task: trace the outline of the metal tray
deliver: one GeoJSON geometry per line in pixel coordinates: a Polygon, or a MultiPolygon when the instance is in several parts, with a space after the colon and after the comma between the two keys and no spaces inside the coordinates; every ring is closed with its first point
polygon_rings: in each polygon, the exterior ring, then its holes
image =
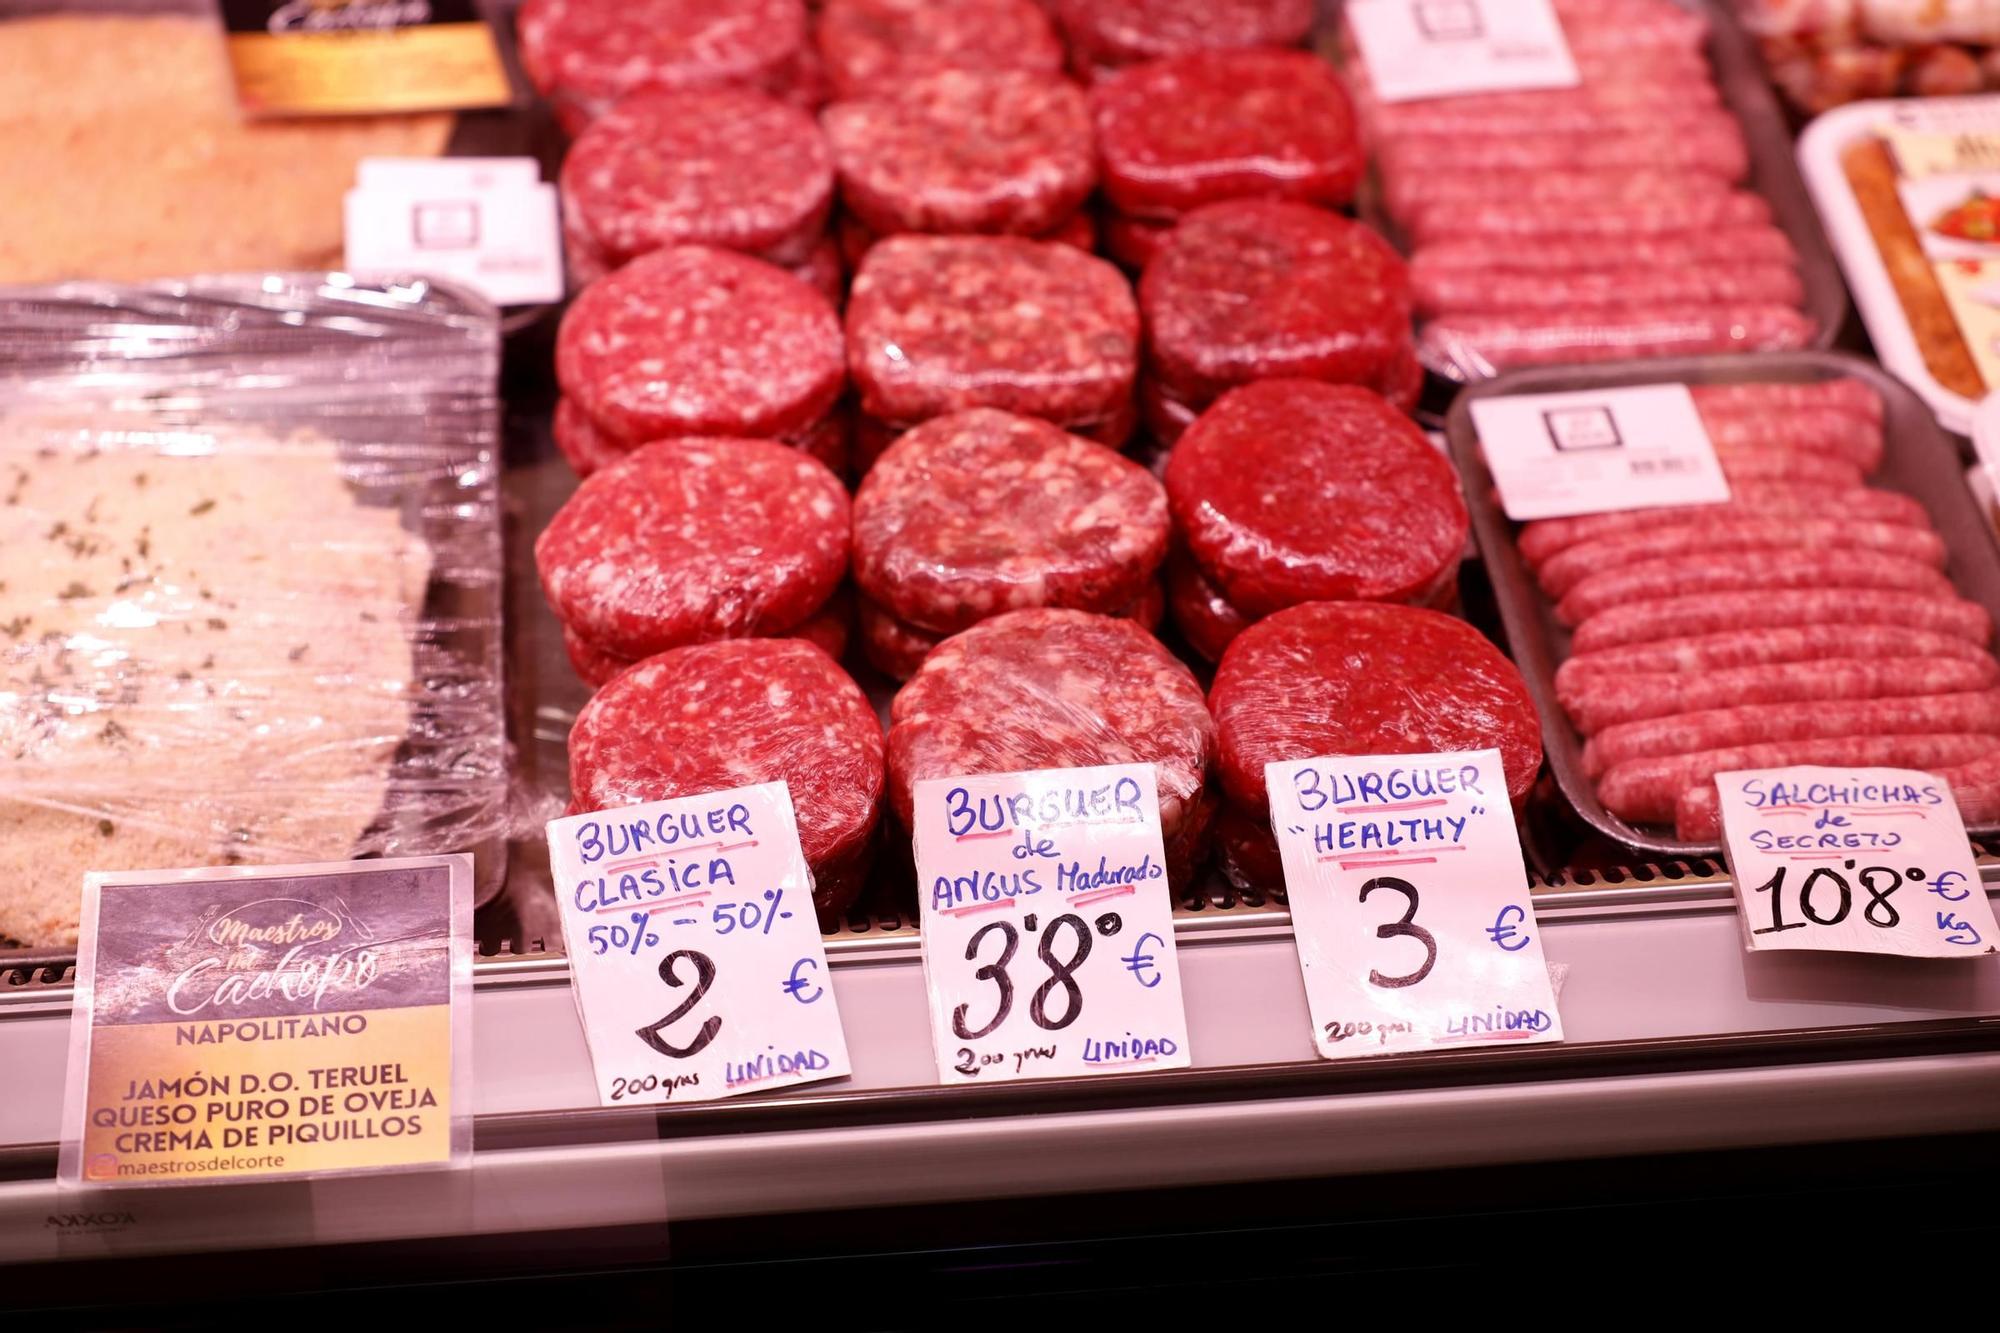
{"type": "MultiPolygon", "coordinates": [[[[1718,844],[1682,841],[1655,826],[1633,825],[1604,809],[1582,765],[1583,740],[1555,699],[1554,668],[1569,655],[1570,631],[1560,623],[1517,550],[1514,523],[1502,511],[1472,423],[1471,403],[1482,398],[1660,383],[1812,382],[1846,376],[1868,382],[1884,399],[1886,451],[1873,485],[1912,496],[1925,506],[1948,550],[1947,576],[1965,597],[1980,604],[2000,623],[2000,552],[1992,530],[1966,486],[1959,454],[1928,408],[1909,388],[1872,362],[1841,352],[1800,351],[1519,370],[1465,389],[1448,414],[1447,435],[1507,636],[1541,716],[1546,755],[1563,794],[1588,823],[1615,841],[1653,856],[1715,856],[1718,844]]],[[[1996,833],[2000,825],[1983,825],[1967,830],[1976,835],[1996,833]]]]}

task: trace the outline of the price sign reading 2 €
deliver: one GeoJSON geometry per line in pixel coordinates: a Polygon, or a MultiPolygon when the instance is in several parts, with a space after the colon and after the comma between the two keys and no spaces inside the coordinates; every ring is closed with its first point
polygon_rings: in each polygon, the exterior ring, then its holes
{"type": "Polygon", "coordinates": [[[1322,758],[1268,764],[1266,776],[1317,1050],[1335,1059],[1425,1048],[1558,1041],[1562,1034],[1498,751],[1322,758]]]}
{"type": "Polygon", "coordinates": [[[1139,764],[962,777],[919,782],[915,789],[915,851],[933,1042],[944,1083],[1139,1071],[1188,1066],[1189,1056],[1153,767],[1139,764]]]}
{"type": "Polygon", "coordinates": [[[556,819],[547,826],[553,874],[576,998],[604,1105],[717,1099],[849,1074],[850,1067],[788,789],[784,783],[769,783],[556,819]]]}

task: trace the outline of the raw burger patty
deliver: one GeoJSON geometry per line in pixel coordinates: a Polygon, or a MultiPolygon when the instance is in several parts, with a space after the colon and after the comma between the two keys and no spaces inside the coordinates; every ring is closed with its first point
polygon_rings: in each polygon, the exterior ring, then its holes
{"type": "Polygon", "coordinates": [[[763,440],[697,439],[656,442],[582,482],[536,541],[536,559],[547,598],[562,622],[603,652],[635,659],[696,641],[788,632],[821,606],[841,580],[847,562],[849,505],[845,487],[825,466],[782,444],[763,440]]]}
{"type": "Polygon", "coordinates": [[[1120,65],[1198,50],[1260,46],[1292,46],[1303,42],[1311,31],[1315,14],[1313,0],[1058,0],[1056,10],[1078,66],[1120,65]]]}
{"type": "Polygon", "coordinates": [[[1217,669],[1210,697],[1218,729],[1221,779],[1230,801],[1267,819],[1266,763],[1327,755],[1373,755],[1499,749],[1511,799],[1523,799],[1542,763],[1538,716],[1518,669],[1470,625],[1445,614],[1416,608],[1352,602],[1316,602],[1283,610],[1248,627],[1230,644],[1217,669]]]}
{"type": "MultiPolygon", "coordinates": [[[[622,443],[606,436],[571,398],[559,398],[554,414],[552,435],[558,449],[579,477],[586,477],[627,457],[639,445],[622,443]]],[[[779,437],[779,441],[819,460],[838,474],[844,475],[850,462],[850,428],[846,415],[837,409],[800,431],[779,437]]]]}
{"type": "MultiPolygon", "coordinates": [[[[837,661],[843,658],[848,642],[852,612],[849,599],[838,592],[822,608],[782,637],[796,638],[816,645],[837,661]]],[[[604,652],[564,625],[562,635],[565,653],[578,678],[593,688],[600,687],[619,672],[635,664],[635,660],[604,652]]]]}
{"type": "Polygon", "coordinates": [[[1175,550],[1167,562],[1166,584],[1168,601],[1175,623],[1189,646],[1210,663],[1219,661],[1230,642],[1254,620],[1233,605],[1184,551],[1175,550]]]}
{"type": "Polygon", "coordinates": [[[573,131],[623,96],[640,90],[739,86],[783,93],[797,78],[799,62],[809,40],[805,5],[795,0],[525,0],[516,19],[521,64],[538,91],[555,104],[559,119],[573,131]]]}
{"type": "MultiPolygon", "coordinates": [[[[913,676],[932,649],[949,636],[909,623],[864,596],[859,598],[858,626],[863,654],[872,666],[899,682],[913,676]]],[[[1165,591],[1156,579],[1133,601],[1112,614],[1132,621],[1155,633],[1165,612],[1165,591]]]]}
{"type": "Polygon", "coordinates": [[[849,98],[889,92],[914,79],[946,69],[985,70],[1019,70],[1047,74],[1061,73],[1065,55],[1047,15],[1035,0],[828,0],[817,21],[816,35],[834,97],[849,98]]]}
{"type": "Polygon", "coordinates": [[[861,890],[885,781],[884,744],[878,718],[857,685],[820,648],[797,640],[752,639],[687,646],[652,658],[611,681],[581,709],[568,741],[573,814],[773,781],[787,782],[795,810],[801,848],[815,878],[814,903],[824,915],[844,910],[861,890]]]}

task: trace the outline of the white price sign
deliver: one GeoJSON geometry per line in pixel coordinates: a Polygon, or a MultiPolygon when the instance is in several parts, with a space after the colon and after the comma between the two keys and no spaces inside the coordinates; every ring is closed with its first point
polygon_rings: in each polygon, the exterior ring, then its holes
{"type": "Polygon", "coordinates": [[[1436,1047],[1559,1041],[1562,1031],[1497,750],[1446,754],[1329,757],[1269,764],[1266,776],[1317,1051],[1334,1059],[1436,1047]]]}
{"type": "Polygon", "coordinates": [[[847,1075],[850,1067],[787,785],[765,784],[560,818],[546,826],[553,874],[573,985],[603,1104],[609,1105],[714,1099],[847,1075]]]}
{"type": "Polygon", "coordinates": [[[2000,936],[1949,784],[1933,775],[1912,770],[1802,766],[1717,775],[1724,841],[1750,950],[1817,950],[1877,953],[1929,958],[1960,958],[1993,953],[2000,936]]]}
{"type": "Polygon", "coordinates": [[[1346,21],[1360,51],[1377,99],[1392,102],[1484,93],[1575,87],[1581,81],[1550,0],[1347,0],[1346,21]]]}
{"type": "Polygon", "coordinates": [[[1476,431],[1507,515],[1518,521],[1583,514],[1728,501],[1731,491],[1688,388],[1680,383],[1476,399],[1469,404],[1476,431]]]}
{"type": "Polygon", "coordinates": [[[1135,764],[936,779],[915,785],[915,853],[933,1041],[942,1080],[948,1083],[1125,1072],[1188,1066],[1189,1054],[1153,766],[1135,764]]]}
{"type": "Polygon", "coordinates": [[[420,274],[461,282],[501,306],[561,301],[564,289],[556,188],[539,180],[539,168],[533,158],[468,158],[464,159],[366,159],[360,164],[356,186],[345,199],[345,268],[361,276],[420,274]]]}

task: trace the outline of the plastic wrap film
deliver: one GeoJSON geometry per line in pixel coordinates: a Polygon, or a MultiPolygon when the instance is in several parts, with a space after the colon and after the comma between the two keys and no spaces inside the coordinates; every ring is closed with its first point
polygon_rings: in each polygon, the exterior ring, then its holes
{"type": "Polygon", "coordinates": [[[986,408],[934,419],[907,432],[874,464],[854,499],[854,567],[856,581],[867,596],[905,621],[938,632],[953,632],[999,612],[1043,605],[1112,613],[1129,604],[1152,579],[1166,553],[1170,527],[1165,494],[1158,480],[1132,460],[1041,421],[986,408]]]}
{"type": "Polygon", "coordinates": [[[632,660],[704,640],[782,634],[800,625],[826,602],[846,572],[849,541],[849,500],[843,484],[826,466],[776,441],[699,438],[656,442],[584,480],[536,540],[536,562],[549,603],[568,630],[605,654],[632,660]]]}
{"type": "Polygon", "coordinates": [[[1082,73],[1199,50],[1261,46],[1289,46],[1306,41],[1316,16],[1313,0],[1057,0],[1055,8],[1070,44],[1072,63],[1082,73]]]}
{"type": "Polygon", "coordinates": [[[1269,808],[1263,773],[1267,763],[1325,755],[1374,755],[1498,749],[1512,800],[1523,800],[1541,765],[1542,753],[1538,715],[1520,671],[1474,628],[1450,615],[1416,608],[1352,602],[1315,602],[1280,611],[1242,630],[1224,653],[1209,694],[1219,734],[1221,782],[1232,803],[1263,818],[1269,808]]]}
{"type": "Polygon", "coordinates": [[[1166,485],[1178,529],[1194,562],[1229,602],[1253,618],[1307,600],[1361,600],[1424,603],[1453,581],[1470,525],[1453,468],[1403,413],[1369,390],[1302,380],[1266,380],[1231,391],[1200,416],[1175,445],[1166,469],[1166,485]]]}
{"type": "Polygon", "coordinates": [[[803,853],[815,879],[814,899],[824,919],[849,906],[865,883],[885,782],[884,745],[880,721],[858,686],[822,649],[800,640],[749,639],[689,646],[656,656],[618,675],[596,693],[579,713],[569,739],[571,814],[780,780],[790,786],[803,853]]]}
{"type": "Polygon", "coordinates": [[[507,781],[501,690],[495,385],[500,341],[494,312],[475,297],[424,282],[362,286],[341,275],[274,275],[123,286],[80,283],[0,292],[0,817],[13,870],[0,876],[0,935],[33,945],[73,943],[83,871],[489,850],[504,829],[507,781]]]}
{"type": "Polygon", "coordinates": [[[828,0],[816,22],[816,38],[826,63],[828,81],[836,99],[886,93],[911,80],[945,69],[1018,70],[1054,75],[1063,69],[1064,49],[1038,0],[828,0]]]}
{"type": "Polygon", "coordinates": [[[1163,837],[1171,846],[1199,813],[1216,742],[1215,726],[1193,674],[1151,635],[1130,620],[1067,610],[1036,609],[1005,613],[948,639],[933,650],[892,702],[888,748],[892,802],[906,829],[911,826],[914,783],[943,776],[1124,763],[1155,764],[1163,837]]]}
{"type": "Polygon", "coordinates": [[[1080,88],[1056,75],[1017,71],[981,72],[950,70],[922,77],[883,94],[832,104],[821,116],[838,165],[843,202],[866,226],[881,234],[904,232],[963,232],[1038,235],[1060,227],[1074,214],[1096,184],[1097,164],[1088,104],[1080,88]]]}
{"type": "Polygon", "coordinates": [[[2000,89],[2000,7],[1979,0],[1733,0],[1743,27],[1756,39],[1773,80],[1796,107],[1813,114],[1853,100],[1901,96],[1951,96],[2000,89]]]}

